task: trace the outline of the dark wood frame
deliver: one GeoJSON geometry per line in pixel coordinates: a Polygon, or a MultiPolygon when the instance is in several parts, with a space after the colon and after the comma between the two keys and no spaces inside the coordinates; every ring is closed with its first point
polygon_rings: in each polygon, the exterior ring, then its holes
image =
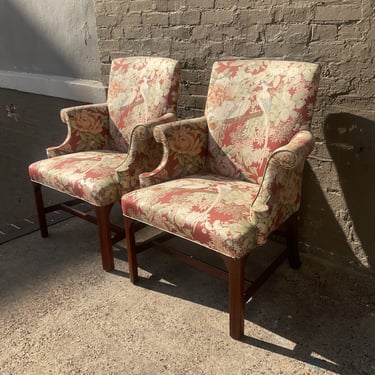
{"type": "Polygon", "coordinates": [[[41,189],[42,185],[32,181],[35,200],[40,231],[42,237],[48,237],[48,229],[46,217],[46,214],[57,210],[61,210],[69,213],[86,221],[96,224],[98,227],[103,270],[110,271],[114,269],[114,258],[112,245],[125,237],[124,229],[111,223],[110,222],[110,214],[113,204],[102,206],[93,206],[96,216],[91,215],[86,212],[77,209],[72,206],[83,201],[76,199],[46,207],[44,205],[41,189]]]}
{"type": "MultiPolygon", "coordinates": [[[[228,271],[224,271],[186,254],[166,246],[162,243],[157,241],[151,241],[152,246],[196,268],[228,282],[229,292],[229,324],[230,336],[237,340],[241,339],[244,334],[244,326],[245,304],[256,291],[271,275],[284,260],[288,257],[291,268],[298,269],[301,265],[298,246],[298,213],[294,213],[286,222],[286,248],[266,269],[254,282],[250,282],[245,279],[245,272],[248,255],[238,259],[229,257],[220,253],[227,270],[228,271]]],[[[139,280],[137,260],[137,253],[144,248],[136,248],[135,235],[135,225],[137,221],[127,217],[124,218],[129,271],[130,281],[134,284],[139,280]]]]}

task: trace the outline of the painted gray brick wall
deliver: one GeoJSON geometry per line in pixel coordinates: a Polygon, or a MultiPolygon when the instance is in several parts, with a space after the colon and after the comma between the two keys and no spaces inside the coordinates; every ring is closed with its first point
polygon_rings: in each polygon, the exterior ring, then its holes
{"type": "Polygon", "coordinates": [[[316,148],[306,164],[302,213],[301,238],[306,252],[332,262],[374,271],[375,265],[375,245],[371,235],[375,216],[375,93],[374,66],[375,44],[374,6],[372,0],[332,0],[328,1],[250,0],[96,0],[95,5],[103,81],[107,82],[111,60],[116,57],[130,55],[158,55],[179,59],[183,64],[179,106],[179,117],[199,116],[203,112],[211,66],[214,61],[231,57],[252,58],[280,58],[318,62],[322,65],[322,76],[312,129],[317,141],[316,148]]]}

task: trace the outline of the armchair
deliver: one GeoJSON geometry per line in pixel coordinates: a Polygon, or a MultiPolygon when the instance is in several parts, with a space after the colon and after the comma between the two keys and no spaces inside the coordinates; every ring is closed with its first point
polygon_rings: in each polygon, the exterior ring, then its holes
{"type": "Polygon", "coordinates": [[[175,254],[180,260],[229,281],[229,300],[230,336],[239,340],[244,334],[244,303],[288,255],[292,267],[296,268],[300,266],[297,237],[297,222],[301,196],[301,184],[304,161],[315,145],[309,129],[319,81],[319,68],[316,64],[300,62],[263,60],[218,61],[213,64],[204,117],[160,125],[154,128],[155,139],[163,145],[164,154],[161,163],[154,171],[140,174],[141,189],[125,194],[122,198],[122,208],[125,220],[129,269],[131,281],[135,283],[138,279],[136,252],[134,234],[134,223],[139,221],[194,242],[220,254],[227,269],[227,273],[212,267],[173,249],[163,249],[168,253],[175,254]],[[284,223],[286,227],[287,248],[254,283],[250,284],[245,279],[246,260],[254,247],[264,244],[271,233],[284,223]]]}
{"type": "Polygon", "coordinates": [[[123,232],[110,223],[110,212],[113,205],[124,193],[139,187],[139,174],[156,167],[162,156],[162,148],[153,140],[153,126],[176,120],[176,108],[180,66],[178,61],[166,58],[152,57],[127,57],[113,60],[110,73],[107,103],[86,105],[61,110],[61,119],[67,126],[67,137],[61,145],[47,148],[47,158],[33,163],[29,166],[29,175],[33,185],[41,234],[45,238],[48,234],[45,214],[56,209],[62,209],[82,218],[98,224],[100,244],[103,268],[108,271],[114,268],[112,243],[124,237],[123,232]],[[41,186],[45,186],[86,202],[95,208],[96,218],[73,208],[71,202],[44,208],[41,186]],[[112,239],[112,231],[117,233],[112,239]]]}

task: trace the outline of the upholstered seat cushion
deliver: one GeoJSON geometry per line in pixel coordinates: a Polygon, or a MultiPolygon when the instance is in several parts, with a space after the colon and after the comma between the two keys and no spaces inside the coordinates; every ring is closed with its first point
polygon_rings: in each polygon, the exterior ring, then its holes
{"type": "Polygon", "coordinates": [[[34,163],[29,166],[29,174],[32,181],[36,182],[85,201],[97,206],[102,206],[110,204],[121,198],[121,189],[119,184],[116,179],[116,169],[125,160],[126,154],[117,152],[103,150],[72,153],[43,160],[34,163]]]}
{"type": "Polygon", "coordinates": [[[125,194],[122,198],[122,207],[124,215],[166,231],[183,237],[219,252],[234,258],[239,258],[248,252],[250,248],[254,247],[256,239],[255,227],[250,222],[250,213],[251,205],[254,200],[259,189],[259,185],[210,174],[199,174],[158,184],[125,194]]]}

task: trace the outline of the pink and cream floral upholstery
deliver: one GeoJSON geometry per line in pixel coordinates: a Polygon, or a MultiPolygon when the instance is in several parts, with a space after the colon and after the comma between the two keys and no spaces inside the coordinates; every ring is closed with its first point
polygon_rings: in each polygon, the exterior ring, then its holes
{"type": "MultiPolygon", "coordinates": [[[[123,193],[139,187],[139,174],[156,167],[162,156],[161,145],[157,144],[153,137],[153,127],[158,124],[166,123],[176,120],[176,108],[180,66],[177,60],[158,57],[125,57],[113,60],[110,73],[107,102],[102,104],[86,105],[63,109],[61,113],[61,118],[68,128],[67,138],[60,146],[47,148],[48,159],[35,162],[29,166],[29,174],[38,195],[37,202],[41,200],[39,189],[43,185],[87,202],[95,206],[98,219],[104,268],[108,270],[113,269],[113,258],[108,213],[114,202],[119,201],[123,193]]],[[[44,208],[38,207],[38,217],[44,221],[44,208]]],[[[47,231],[44,227],[44,234],[47,235],[47,231]]]]}
{"type": "MultiPolygon", "coordinates": [[[[200,118],[184,120],[155,127],[153,136],[164,148],[163,160],[155,170],[140,175],[141,188],[124,195],[122,199],[122,210],[129,224],[132,218],[189,240],[220,253],[224,258],[230,274],[234,268],[234,273],[241,274],[236,267],[243,267],[243,261],[254,247],[264,244],[271,233],[295,214],[300,206],[302,173],[305,160],[314,147],[314,141],[309,129],[318,87],[320,68],[314,63],[267,60],[234,60],[216,62],[213,66],[204,116],[200,118]]],[[[231,335],[237,339],[243,334],[243,322],[238,322],[238,316],[231,319],[231,335]]],[[[133,270],[133,280],[137,279],[136,270],[133,270]]]]}

